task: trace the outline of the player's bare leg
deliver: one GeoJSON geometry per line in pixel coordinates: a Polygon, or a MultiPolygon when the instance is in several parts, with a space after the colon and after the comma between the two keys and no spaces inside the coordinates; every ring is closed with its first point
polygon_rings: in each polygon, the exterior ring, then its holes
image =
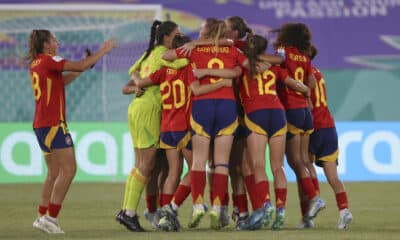
{"type": "Polygon", "coordinates": [[[349,212],[347,197],[345,189],[343,184],[340,180],[338,176],[336,163],[334,162],[323,162],[323,168],[328,181],[332,188],[335,194],[337,200],[337,204],[339,209],[339,218],[337,228],[340,229],[346,229],[352,221],[353,217],[350,211],[349,212]]]}
{"type": "Polygon", "coordinates": [[[276,201],[276,214],[275,219],[272,225],[272,229],[277,230],[282,229],[283,227],[285,216],[285,208],[287,188],[287,181],[284,169],[284,155],[285,149],[286,135],[281,135],[270,138],[269,142],[270,150],[270,159],[271,167],[274,178],[274,185],[276,201]]]}
{"type": "Polygon", "coordinates": [[[200,221],[205,214],[204,201],[204,191],[206,183],[206,163],[209,158],[210,144],[210,139],[206,137],[197,134],[192,137],[193,153],[193,160],[190,178],[191,185],[191,189],[193,205],[193,211],[191,220],[189,224],[189,228],[197,227],[200,221]]]}
{"type": "Polygon", "coordinates": [[[231,152],[232,144],[234,136],[232,135],[221,136],[217,136],[214,140],[214,152],[215,172],[213,178],[213,182],[212,189],[213,195],[212,207],[210,211],[211,228],[216,229],[221,229],[220,217],[221,211],[221,206],[222,201],[226,194],[228,186],[229,164],[229,157],[231,152]]]}
{"type": "Polygon", "coordinates": [[[48,206],[50,201],[50,199],[54,186],[54,184],[59,173],[59,162],[53,159],[53,155],[50,153],[46,153],[44,157],[45,157],[45,161],[47,166],[47,175],[44,183],[42,188],[41,197],[39,205],[39,214],[38,218],[34,221],[33,226],[34,227],[44,232],[49,233],[50,233],[50,231],[46,226],[41,220],[40,218],[47,213],[48,206]]]}
{"type": "Polygon", "coordinates": [[[265,157],[266,145],[269,139],[264,135],[259,134],[252,132],[247,138],[247,143],[253,168],[254,178],[259,197],[257,199],[255,208],[249,219],[249,227],[253,230],[261,228],[265,223],[269,223],[272,217],[274,209],[273,205],[271,204],[269,190],[269,185],[265,169],[266,160],[265,157]]]}

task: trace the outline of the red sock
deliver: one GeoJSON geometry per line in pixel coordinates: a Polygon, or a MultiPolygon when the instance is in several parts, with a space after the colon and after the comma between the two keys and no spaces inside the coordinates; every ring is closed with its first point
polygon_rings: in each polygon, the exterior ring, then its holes
{"type": "MultiPolygon", "coordinates": [[[[157,208],[157,203],[156,205],[157,199],[157,195],[146,195],[146,206],[149,212],[155,212],[157,208]]],[[[160,197],[161,199],[161,196],[160,197]]]]}
{"type": "Polygon", "coordinates": [[[247,201],[247,197],[246,194],[238,194],[240,195],[236,195],[237,199],[237,206],[239,211],[239,215],[241,213],[247,213],[248,211],[247,201]]]}
{"type": "Polygon", "coordinates": [[[240,195],[236,195],[233,193],[232,192],[231,196],[233,203],[233,207],[239,208],[238,207],[238,196],[240,195]]]}
{"type": "Polygon", "coordinates": [[[50,202],[48,208],[49,216],[54,218],[58,218],[57,217],[60,211],[61,207],[61,205],[55,204],[54,204],[50,202]]]}
{"type": "Polygon", "coordinates": [[[312,178],[312,182],[314,186],[314,188],[316,192],[317,195],[319,195],[320,191],[318,179],[316,178],[312,178]]]}
{"type": "Polygon", "coordinates": [[[214,195],[213,201],[212,202],[212,206],[216,205],[217,206],[221,206],[223,202],[225,197],[226,197],[226,193],[228,185],[228,175],[221,174],[217,173],[214,173],[213,176],[213,180],[212,187],[214,195]]]}
{"type": "Polygon", "coordinates": [[[210,186],[209,196],[209,200],[212,205],[212,203],[214,198],[214,194],[212,190],[212,186],[210,186]]]}
{"type": "Polygon", "coordinates": [[[229,204],[229,192],[227,191],[224,196],[222,201],[222,205],[224,206],[228,206],[229,204]]]}
{"type": "Polygon", "coordinates": [[[277,210],[279,208],[285,208],[286,202],[287,192],[287,188],[276,188],[275,190],[276,206],[277,210]]]}
{"type": "Polygon", "coordinates": [[[309,206],[309,201],[302,201],[304,202],[300,202],[301,212],[302,216],[305,216],[308,210],[309,206]]]}
{"type": "Polygon", "coordinates": [[[190,194],[191,190],[190,186],[188,186],[180,184],[177,189],[172,200],[175,204],[179,207],[188,196],[190,194]]]}
{"type": "Polygon", "coordinates": [[[252,174],[245,177],[245,182],[247,190],[249,194],[249,196],[252,206],[253,210],[256,210],[255,206],[257,201],[257,198],[258,194],[255,187],[255,182],[254,175],[252,174]]]}
{"type": "Polygon", "coordinates": [[[160,203],[160,207],[162,207],[166,205],[170,204],[171,201],[173,197],[173,194],[160,194],[161,201],[160,203]]]}
{"type": "Polygon", "coordinates": [[[193,169],[190,173],[191,189],[192,198],[193,204],[203,204],[204,200],[203,199],[205,186],[206,184],[206,172],[204,171],[195,171],[193,169]]]}
{"type": "Polygon", "coordinates": [[[270,199],[269,194],[269,186],[268,182],[265,180],[255,184],[258,193],[258,197],[256,205],[256,209],[263,207],[263,204],[270,199]]]}
{"type": "Polygon", "coordinates": [[[308,199],[309,200],[313,199],[317,194],[315,190],[314,185],[312,181],[311,177],[301,178],[301,185],[303,193],[307,195],[308,199]]]}
{"type": "Polygon", "coordinates": [[[46,214],[47,212],[48,207],[46,206],[39,205],[38,210],[39,216],[42,216],[46,214]]]}
{"type": "Polygon", "coordinates": [[[341,192],[336,194],[336,200],[339,211],[340,210],[347,208],[348,208],[348,203],[347,196],[346,192],[341,192]]]}

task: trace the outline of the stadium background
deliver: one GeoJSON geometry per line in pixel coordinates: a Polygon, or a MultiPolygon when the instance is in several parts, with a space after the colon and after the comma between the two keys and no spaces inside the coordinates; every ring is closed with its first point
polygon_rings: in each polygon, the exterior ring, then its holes
{"type": "MultiPolygon", "coordinates": [[[[346,181],[400,181],[400,113],[396,104],[396,97],[400,84],[400,29],[394,25],[400,21],[400,1],[368,1],[334,0],[330,1],[286,0],[282,1],[250,0],[208,0],[196,1],[172,0],[163,2],[161,16],[177,22],[181,27],[181,31],[195,38],[202,20],[209,16],[223,18],[234,15],[242,16],[257,33],[267,36],[273,43],[274,36],[267,32],[286,22],[305,22],[313,32],[313,41],[320,51],[314,63],[324,72],[328,93],[328,103],[337,122],[340,144],[340,177],[346,181]]],[[[20,13],[2,10],[0,20],[0,101],[2,106],[0,110],[0,182],[6,183],[21,182],[42,182],[46,173],[39,148],[31,129],[34,105],[27,69],[20,57],[25,54],[29,31],[34,28],[48,28],[55,32],[61,44],[59,54],[67,58],[76,59],[81,57],[85,48],[96,49],[107,37],[116,37],[119,42],[119,47],[67,88],[67,116],[74,139],[78,164],[78,171],[75,181],[124,181],[133,163],[133,156],[127,124],[127,108],[132,96],[123,96],[120,91],[128,79],[127,70],[147,46],[150,24],[154,14],[146,15],[144,11],[136,12],[116,13],[112,11],[71,13],[64,11],[24,11],[20,13]]],[[[83,1],[89,3],[114,4],[123,8],[133,4],[159,4],[160,1],[138,1],[83,1]]],[[[15,0],[1,3],[25,4],[51,3],[54,1],[23,1],[15,0]]],[[[287,172],[290,182],[296,179],[289,168],[287,172]]],[[[78,1],[59,1],[70,4],[78,1]]]]}

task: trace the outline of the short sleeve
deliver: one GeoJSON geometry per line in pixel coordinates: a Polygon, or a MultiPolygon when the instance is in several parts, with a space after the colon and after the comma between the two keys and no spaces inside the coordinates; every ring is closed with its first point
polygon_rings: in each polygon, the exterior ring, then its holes
{"type": "Polygon", "coordinates": [[[157,85],[161,84],[162,80],[164,80],[166,77],[166,72],[167,68],[165,67],[164,67],[159,70],[158,70],[151,74],[150,75],[149,77],[152,82],[157,85]]]}
{"type": "Polygon", "coordinates": [[[59,56],[54,56],[48,59],[49,63],[48,66],[50,71],[61,72],[63,71],[66,60],[59,56]]]}

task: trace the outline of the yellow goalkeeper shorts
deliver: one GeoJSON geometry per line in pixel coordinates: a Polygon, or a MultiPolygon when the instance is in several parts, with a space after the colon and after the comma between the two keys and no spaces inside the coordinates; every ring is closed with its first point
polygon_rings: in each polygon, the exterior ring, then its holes
{"type": "Polygon", "coordinates": [[[161,115],[161,104],[155,104],[151,102],[146,103],[142,101],[135,101],[135,98],[130,104],[128,110],[128,123],[130,130],[131,135],[134,148],[140,149],[149,147],[154,146],[158,148],[159,144],[160,131],[161,115]]]}

